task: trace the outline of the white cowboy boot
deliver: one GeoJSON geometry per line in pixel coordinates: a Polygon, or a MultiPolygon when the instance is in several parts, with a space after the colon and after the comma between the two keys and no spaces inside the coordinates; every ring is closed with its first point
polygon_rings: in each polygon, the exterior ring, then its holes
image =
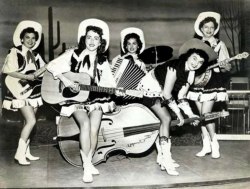
{"type": "MultiPolygon", "coordinates": [[[[161,166],[161,163],[163,156],[161,149],[161,147],[159,141],[159,135],[156,139],[155,144],[156,144],[157,152],[158,153],[157,156],[157,162],[156,160],[157,164],[158,164],[160,165],[162,170],[166,170],[162,167],[164,166],[161,166]]],[[[172,158],[171,151],[170,153],[170,158],[173,165],[173,166],[177,168],[181,166],[174,160],[172,158]]],[[[171,142],[169,138],[170,144],[171,142]]]]}
{"type": "Polygon", "coordinates": [[[92,175],[99,175],[100,174],[98,169],[95,167],[94,166],[92,163],[92,159],[93,155],[92,150],[90,150],[89,155],[91,155],[91,163],[90,168],[92,175]]]}
{"type": "Polygon", "coordinates": [[[217,136],[215,133],[211,142],[212,154],[211,153],[212,158],[215,158],[216,159],[220,157],[219,146],[218,139],[217,141],[217,136]]]}
{"type": "Polygon", "coordinates": [[[161,164],[161,169],[162,169],[166,170],[169,175],[171,175],[176,176],[180,174],[176,171],[176,170],[172,162],[171,154],[170,149],[171,151],[171,143],[168,138],[164,137],[163,140],[161,137],[160,142],[160,144],[162,153],[161,164]],[[165,138],[167,139],[164,139],[165,138]]]}
{"type": "Polygon", "coordinates": [[[21,138],[20,138],[18,143],[18,147],[16,153],[14,157],[16,161],[19,161],[17,162],[21,165],[30,165],[30,162],[26,160],[26,156],[25,155],[27,147],[27,145],[25,141],[21,138]]]}
{"type": "Polygon", "coordinates": [[[207,154],[211,153],[210,137],[209,135],[205,135],[203,136],[202,134],[202,140],[203,146],[201,151],[196,154],[197,157],[203,157],[207,154]]]}
{"type": "Polygon", "coordinates": [[[93,177],[91,171],[91,165],[92,153],[90,156],[90,152],[87,157],[81,149],[80,152],[82,159],[84,169],[83,174],[83,182],[88,183],[93,182],[93,177]]]}
{"type": "Polygon", "coordinates": [[[36,157],[31,155],[30,151],[30,147],[29,142],[30,144],[30,139],[28,139],[26,144],[27,146],[26,154],[25,154],[27,159],[32,160],[30,161],[35,161],[40,159],[40,157],[36,157]]]}

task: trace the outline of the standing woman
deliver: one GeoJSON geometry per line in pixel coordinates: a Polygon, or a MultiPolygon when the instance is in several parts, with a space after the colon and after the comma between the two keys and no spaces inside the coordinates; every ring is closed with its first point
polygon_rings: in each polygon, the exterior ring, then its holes
{"type": "MultiPolygon", "coordinates": [[[[60,79],[65,86],[65,87],[69,87],[77,91],[79,90],[79,84],[76,83],[63,75],[63,73],[69,72],[82,73],[88,74],[91,78],[91,85],[96,85],[104,87],[114,87],[115,83],[111,71],[109,63],[103,53],[108,49],[109,43],[109,30],[108,26],[104,21],[97,19],[86,19],[80,23],[78,31],[78,47],[67,51],[63,54],[49,63],[48,68],[47,66],[48,71],[52,73],[54,77],[60,79]]],[[[97,139],[103,113],[113,111],[115,108],[115,104],[108,98],[99,98],[98,94],[91,100],[86,101],[88,102],[76,103],[72,102],[62,105],[61,114],[63,116],[73,116],[80,130],[80,134],[79,138],[80,144],[80,153],[82,158],[84,170],[83,177],[83,181],[87,183],[93,181],[93,175],[98,175],[99,171],[94,167],[91,161],[97,145],[97,139]]]]}
{"type": "MultiPolygon", "coordinates": [[[[218,36],[220,27],[220,14],[213,12],[204,12],[200,13],[195,23],[194,28],[196,34],[195,36],[200,39],[205,43],[211,46],[218,55],[218,62],[224,61],[224,64],[221,64],[220,67],[217,67],[211,70],[206,71],[202,74],[207,74],[209,79],[205,86],[198,86],[199,82],[195,83],[193,87],[189,90],[188,97],[189,99],[195,101],[196,104],[199,111],[200,115],[211,112],[213,108],[215,102],[224,101],[228,101],[228,95],[226,91],[225,84],[225,72],[231,70],[231,66],[228,62],[229,54],[226,46],[223,41],[219,40],[218,36]]],[[[209,153],[211,153],[212,158],[220,158],[219,145],[215,130],[215,122],[208,121],[201,126],[203,146],[202,150],[195,155],[198,157],[202,157],[209,153]]]]}
{"type": "MultiPolygon", "coordinates": [[[[20,81],[26,82],[28,81],[32,83],[36,78],[40,74],[29,73],[30,72],[35,72],[46,64],[38,53],[33,51],[37,48],[40,43],[41,39],[42,31],[42,27],[39,23],[32,21],[23,21],[18,24],[13,36],[14,47],[10,49],[9,53],[6,57],[2,72],[8,76],[5,77],[13,78],[20,79],[20,81]]],[[[36,87],[28,97],[24,99],[19,97],[15,97],[11,92],[9,88],[18,87],[13,85],[13,83],[6,84],[8,89],[5,97],[3,103],[3,108],[10,110],[15,111],[19,110],[24,119],[24,125],[20,137],[17,150],[14,157],[20,165],[30,165],[30,162],[26,160],[39,160],[39,157],[35,157],[30,154],[30,149],[29,145],[30,141],[30,135],[36,123],[36,113],[38,108],[43,104],[41,96],[41,87],[36,87]]],[[[45,71],[45,67],[41,73],[45,71]]]]}
{"type": "Polygon", "coordinates": [[[122,52],[121,55],[116,56],[112,61],[112,69],[114,69],[115,64],[120,61],[119,66],[122,64],[126,64],[126,62],[121,60],[126,59],[127,59],[131,61],[136,65],[142,70],[146,73],[146,67],[144,63],[138,58],[138,55],[142,53],[144,51],[145,47],[145,41],[143,32],[141,29],[133,27],[128,27],[130,28],[126,28],[121,31],[121,48],[122,52]]]}
{"type": "MultiPolygon", "coordinates": [[[[158,117],[161,123],[159,133],[159,141],[156,141],[157,151],[158,149],[157,162],[161,167],[162,170],[166,170],[169,175],[179,175],[175,168],[179,166],[171,157],[171,147],[170,128],[171,116],[169,110],[166,106],[168,106],[177,116],[180,122],[179,126],[184,125],[184,119],[180,109],[189,117],[197,117],[192,111],[186,98],[186,96],[189,86],[193,84],[195,75],[195,71],[202,67],[202,65],[217,58],[217,56],[213,49],[198,39],[192,39],[183,44],[179,51],[179,58],[167,62],[158,66],[149,72],[142,80],[139,85],[139,88],[144,91],[144,104],[148,106],[158,117]],[[177,104],[175,99],[179,99],[177,104]]],[[[196,121],[194,124],[198,124],[196,121]]]]}

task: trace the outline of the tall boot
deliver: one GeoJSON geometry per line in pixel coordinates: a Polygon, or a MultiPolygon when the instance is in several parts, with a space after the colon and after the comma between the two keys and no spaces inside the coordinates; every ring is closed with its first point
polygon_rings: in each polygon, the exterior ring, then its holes
{"type": "Polygon", "coordinates": [[[215,133],[214,135],[211,142],[212,154],[211,153],[212,158],[215,158],[216,159],[220,157],[219,146],[218,139],[217,141],[217,136],[215,133]]]}
{"type": "Polygon", "coordinates": [[[27,147],[27,145],[25,141],[21,138],[20,138],[18,143],[18,147],[15,155],[14,158],[20,165],[30,165],[30,162],[26,160],[26,156],[25,155],[27,147]]]}
{"type": "MultiPolygon", "coordinates": [[[[91,162],[90,168],[92,175],[99,175],[100,174],[97,168],[93,166],[95,165],[91,164],[93,163],[91,162]]],[[[91,155],[91,161],[93,156],[92,150],[90,150],[89,155],[91,155]]]]}
{"type": "Polygon", "coordinates": [[[161,137],[160,140],[160,144],[162,153],[161,166],[162,168],[166,170],[169,175],[171,175],[176,176],[180,174],[176,171],[176,170],[172,162],[171,154],[170,150],[171,152],[171,143],[169,138],[165,137],[161,137]]]}
{"type": "Polygon", "coordinates": [[[40,159],[40,157],[36,157],[31,155],[30,151],[30,147],[29,142],[30,144],[30,139],[28,139],[26,144],[27,146],[26,154],[25,154],[27,159],[32,160],[30,161],[35,161],[40,159]]]}
{"type": "MultiPolygon", "coordinates": [[[[166,170],[162,167],[164,166],[161,166],[161,162],[163,158],[163,156],[159,140],[159,135],[156,139],[155,144],[156,144],[157,154],[157,162],[156,160],[157,164],[158,164],[160,165],[162,170],[166,170]]],[[[170,151],[170,155],[171,161],[174,167],[178,168],[179,167],[181,166],[173,159],[172,160],[172,155],[170,151]]],[[[171,144],[171,141],[170,142],[171,144]]]]}
{"type": "Polygon", "coordinates": [[[207,154],[211,153],[210,137],[208,133],[204,135],[202,135],[202,140],[203,146],[201,151],[196,154],[197,157],[203,157],[207,154]]]}
{"type": "Polygon", "coordinates": [[[92,154],[89,153],[87,156],[85,154],[81,149],[80,152],[82,159],[84,171],[83,172],[83,182],[88,183],[93,182],[93,177],[91,171],[91,164],[92,154]]]}

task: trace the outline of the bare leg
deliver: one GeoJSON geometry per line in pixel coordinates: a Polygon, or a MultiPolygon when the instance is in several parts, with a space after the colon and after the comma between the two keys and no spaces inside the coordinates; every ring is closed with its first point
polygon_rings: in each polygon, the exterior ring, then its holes
{"type": "Polygon", "coordinates": [[[170,127],[171,117],[167,109],[165,108],[167,107],[161,107],[161,105],[160,101],[156,101],[156,102],[151,108],[153,111],[157,116],[160,120],[161,123],[160,128],[159,134],[161,138],[161,136],[166,136],[168,139],[170,136],[169,131],[170,127]]]}
{"type": "Polygon", "coordinates": [[[28,143],[27,142],[32,131],[36,123],[36,121],[35,114],[37,109],[32,108],[34,107],[28,106],[26,106],[19,109],[24,119],[24,126],[21,132],[20,138],[18,143],[18,147],[14,157],[18,162],[21,165],[30,165],[30,161],[29,163],[26,159],[26,152],[28,147],[28,143]]]}
{"type": "Polygon", "coordinates": [[[25,106],[21,108],[20,107],[20,111],[22,115],[24,118],[24,126],[21,132],[21,137],[19,138],[22,138],[26,143],[29,138],[30,134],[32,131],[36,123],[36,119],[35,114],[37,110],[30,106],[25,106]]]}
{"type": "MultiPolygon", "coordinates": [[[[202,110],[202,114],[207,113],[208,113],[212,112],[213,104],[214,106],[214,101],[206,101],[208,102],[203,102],[202,110]]],[[[207,125],[206,123],[206,128],[209,133],[210,137],[210,138],[214,138],[213,137],[215,133],[215,123],[208,123],[207,125]]]]}
{"type": "Polygon", "coordinates": [[[99,130],[101,123],[101,121],[103,113],[101,110],[95,110],[90,113],[91,130],[90,134],[91,136],[91,150],[93,154],[94,154],[97,144],[98,140],[98,136],[99,130]]]}
{"type": "Polygon", "coordinates": [[[180,174],[176,171],[175,167],[178,167],[179,165],[175,163],[176,162],[172,159],[171,152],[171,145],[170,134],[169,132],[170,128],[171,116],[166,108],[167,107],[162,107],[160,101],[156,101],[156,102],[151,108],[160,120],[161,122],[159,134],[160,136],[160,150],[158,150],[157,162],[158,162],[161,167],[162,170],[166,170],[169,175],[178,175],[180,174]]]}
{"type": "Polygon", "coordinates": [[[90,138],[90,129],[91,125],[90,124],[90,120],[88,116],[87,112],[81,111],[77,111],[73,113],[73,116],[76,122],[80,129],[80,135],[79,137],[80,145],[84,153],[87,154],[90,152],[90,147],[91,143],[90,138]]]}

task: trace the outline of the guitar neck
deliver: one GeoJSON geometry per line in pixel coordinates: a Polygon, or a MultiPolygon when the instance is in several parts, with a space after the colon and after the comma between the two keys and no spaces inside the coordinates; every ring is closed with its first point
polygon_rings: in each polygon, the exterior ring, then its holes
{"type": "Polygon", "coordinates": [[[80,90],[89,91],[98,92],[102,92],[111,94],[115,94],[116,90],[116,88],[111,88],[105,87],[95,86],[85,85],[81,84],[80,86],[80,90]]]}
{"type": "Polygon", "coordinates": [[[36,76],[34,77],[37,77],[44,73],[46,70],[47,65],[46,65],[42,67],[36,71],[35,71],[34,75],[36,76]]]}
{"type": "MultiPolygon", "coordinates": [[[[223,61],[219,62],[208,67],[207,70],[209,70],[213,68],[218,67],[222,62],[223,61]]],[[[228,59],[229,61],[230,62],[236,59],[236,56],[235,56],[233,57],[232,57],[228,59]]]]}

